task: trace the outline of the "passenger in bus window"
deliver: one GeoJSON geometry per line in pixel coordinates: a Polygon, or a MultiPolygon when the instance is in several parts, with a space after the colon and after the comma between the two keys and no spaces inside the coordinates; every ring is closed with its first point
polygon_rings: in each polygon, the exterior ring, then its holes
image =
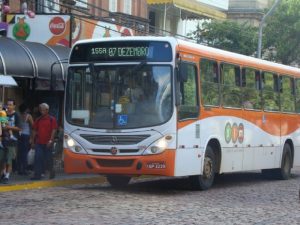
{"type": "Polygon", "coordinates": [[[249,87],[245,93],[244,91],[243,106],[244,108],[249,109],[254,109],[254,103],[256,102],[255,95],[254,90],[251,90],[249,87]]]}
{"type": "Polygon", "coordinates": [[[132,80],[129,81],[129,86],[125,92],[125,95],[129,97],[131,103],[136,103],[143,100],[144,96],[144,93],[141,87],[137,83],[136,81],[132,80]]]}
{"type": "Polygon", "coordinates": [[[247,109],[253,109],[254,108],[252,103],[250,102],[252,101],[247,100],[243,102],[243,107],[247,109]]]}

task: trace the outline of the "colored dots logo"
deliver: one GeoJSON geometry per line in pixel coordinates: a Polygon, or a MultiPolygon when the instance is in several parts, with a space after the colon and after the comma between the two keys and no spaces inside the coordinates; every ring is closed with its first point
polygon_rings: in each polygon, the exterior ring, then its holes
{"type": "Polygon", "coordinates": [[[232,126],[232,133],[231,131],[232,135],[232,139],[233,143],[237,143],[236,142],[238,138],[238,127],[236,123],[235,122],[232,126]]]}
{"type": "Polygon", "coordinates": [[[232,131],[231,124],[228,122],[225,127],[225,140],[228,144],[231,140],[231,133],[232,131]]]}
{"type": "Polygon", "coordinates": [[[231,140],[234,144],[235,143],[238,141],[239,143],[243,143],[244,137],[244,126],[241,122],[238,126],[237,123],[233,123],[233,125],[231,125],[228,121],[225,126],[224,135],[225,135],[225,139],[226,143],[230,143],[231,140]]]}
{"type": "Polygon", "coordinates": [[[240,122],[238,129],[238,139],[239,143],[242,143],[244,139],[244,125],[241,123],[240,122]]]}

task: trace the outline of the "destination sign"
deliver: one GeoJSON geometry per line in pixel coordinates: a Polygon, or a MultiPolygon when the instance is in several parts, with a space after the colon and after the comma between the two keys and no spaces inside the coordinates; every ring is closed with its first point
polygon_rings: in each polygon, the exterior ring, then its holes
{"type": "Polygon", "coordinates": [[[171,44],[166,42],[158,41],[122,41],[100,42],[96,42],[89,43],[81,43],[76,45],[73,49],[71,53],[70,62],[73,63],[96,62],[119,61],[123,62],[126,61],[145,61],[170,62],[172,59],[172,51],[171,44]]]}
{"type": "Polygon", "coordinates": [[[142,47],[144,46],[137,47],[139,46],[135,47],[99,47],[91,48],[91,53],[89,54],[93,55],[105,57],[148,57],[149,53],[149,47],[142,47]]]}

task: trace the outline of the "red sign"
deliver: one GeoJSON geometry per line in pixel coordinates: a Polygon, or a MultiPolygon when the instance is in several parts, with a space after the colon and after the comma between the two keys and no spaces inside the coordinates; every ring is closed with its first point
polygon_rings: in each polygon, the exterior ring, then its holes
{"type": "Polygon", "coordinates": [[[56,16],[57,17],[52,18],[49,23],[49,28],[51,32],[55,35],[59,35],[63,33],[65,30],[66,25],[64,20],[60,17],[56,16]]]}

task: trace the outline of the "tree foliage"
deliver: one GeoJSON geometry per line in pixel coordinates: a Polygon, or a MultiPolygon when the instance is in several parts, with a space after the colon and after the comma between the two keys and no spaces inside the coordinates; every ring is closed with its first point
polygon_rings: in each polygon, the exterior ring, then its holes
{"type": "Polygon", "coordinates": [[[272,15],[266,20],[266,25],[263,31],[263,48],[265,52],[270,48],[274,48],[276,53],[272,56],[275,61],[280,62],[284,64],[300,64],[300,0],[282,0],[280,4],[276,9],[272,15]]]}
{"type": "Polygon", "coordinates": [[[248,55],[252,55],[255,53],[257,46],[257,28],[253,27],[246,23],[240,24],[236,22],[230,21],[213,21],[209,22],[204,22],[201,26],[198,24],[195,31],[192,32],[188,35],[199,43],[205,44],[209,46],[221,49],[243,54],[248,55]]]}
{"type": "MultiPolygon", "coordinates": [[[[275,10],[273,14],[267,17],[263,28],[262,51],[263,58],[269,60],[289,65],[293,64],[300,65],[300,0],[282,0],[275,10]]],[[[256,56],[258,41],[258,27],[254,27],[246,23],[242,24],[231,21],[214,21],[210,22],[206,22],[197,26],[195,31],[188,35],[199,43],[206,44],[210,46],[243,54],[248,55],[256,56]]]]}

